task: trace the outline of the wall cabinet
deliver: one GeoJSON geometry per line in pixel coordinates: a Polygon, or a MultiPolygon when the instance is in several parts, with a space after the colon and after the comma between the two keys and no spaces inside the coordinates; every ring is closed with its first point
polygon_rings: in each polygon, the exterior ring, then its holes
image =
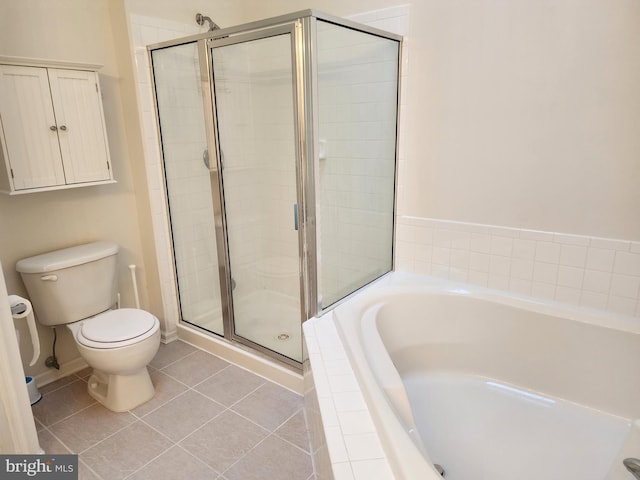
{"type": "Polygon", "coordinates": [[[0,153],[5,169],[0,163],[0,192],[11,194],[16,194],[109,183],[114,183],[111,166],[100,91],[96,66],[48,62],[40,63],[0,57],[0,153]]]}

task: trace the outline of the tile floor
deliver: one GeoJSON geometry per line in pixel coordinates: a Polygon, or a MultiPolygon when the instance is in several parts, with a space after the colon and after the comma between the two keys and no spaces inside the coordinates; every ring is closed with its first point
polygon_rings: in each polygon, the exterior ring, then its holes
{"type": "Polygon", "coordinates": [[[144,480],[183,479],[242,480],[263,479],[310,480],[314,478],[309,450],[308,435],[302,410],[303,397],[183,342],[177,341],[162,346],[149,367],[157,395],[150,401],[128,412],[114,413],[93,400],[86,391],[89,368],[40,388],[44,398],[33,407],[41,447],[48,453],[79,453],[79,480],[144,480]]]}

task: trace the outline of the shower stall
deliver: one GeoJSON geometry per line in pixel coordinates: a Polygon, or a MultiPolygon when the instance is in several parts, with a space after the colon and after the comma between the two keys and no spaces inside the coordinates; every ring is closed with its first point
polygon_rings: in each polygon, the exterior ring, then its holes
{"type": "Polygon", "coordinates": [[[165,180],[180,317],[184,323],[257,350],[290,365],[299,366],[302,359],[301,324],[393,268],[393,245],[401,36],[309,10],[149,46],[165,180]]]}

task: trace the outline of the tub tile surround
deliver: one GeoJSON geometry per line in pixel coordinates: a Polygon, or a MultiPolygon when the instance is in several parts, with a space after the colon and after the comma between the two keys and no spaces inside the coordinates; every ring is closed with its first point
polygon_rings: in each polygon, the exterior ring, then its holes
{"type": "Polygon", "coordinates": [[[305,395],[305,410],[309,427],[316,476],[318,480],[332,479],[339,480],[390,480],[394,478],[377,433],[366,403],[335,326],[332,312],[321,317],[308,320],[303,325],[305,343],[308,353],[308,360],[304,365],[305,395]]]}
{"type": "Polygon", "coordinates": [[[40,388],[44,398],[33,407],[40,445],[48,453],[79,453],[79,479],[84,480],[118,479],[153,480],[184,478],[197,479],[246,480],[265,478],[296,480],[314,479],[307,431],[300,396],[273,383],[181,341],[162,346],[149,367],[157,394],[152,400],[128,412],[117,413],[109,411],[90,397],[87,392],[88,368],[40,388]]]}
{"type": "Polygon", "coordinates": [[[542,299],[632,316],[640,317],[640,242],[495,226],[404,216],[399,216],[397,220],[396,243],[396,269],[477,285],[542,299]]]}

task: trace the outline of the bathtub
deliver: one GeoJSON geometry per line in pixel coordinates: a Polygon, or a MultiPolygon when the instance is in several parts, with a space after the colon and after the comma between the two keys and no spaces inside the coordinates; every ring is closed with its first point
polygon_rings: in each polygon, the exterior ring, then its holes
{"type": "Polygon", "coordinates": [[[447,480],[629,480],[633,478],[622,466],[623,457],[640,457],[640,349],[640,320],[519,297],[467,285],[450,283],[428,277],[394,272],[335,308],[331,316],[360,387],[394,478],[434,480],[441,478],[433,464],[442,466],[447,480]]]}

